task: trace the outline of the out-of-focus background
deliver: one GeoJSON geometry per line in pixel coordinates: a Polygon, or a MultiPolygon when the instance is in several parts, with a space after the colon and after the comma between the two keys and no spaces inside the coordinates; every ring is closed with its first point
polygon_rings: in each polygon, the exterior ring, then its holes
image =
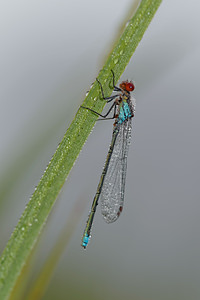
{"type": "MultiPolygon", "coordinates": [[[[200,190],[199,186],[200,162],[200,140],[199,136],[200,120],[199,82],[200,56],[200,34],[199,1],[172,0],[163,2],[143,38],[122,77],[134,80],[136,87],[134,94],[137,101],[136,115],[133,121],[133,136],[129,154],[124,211],[116,223],[108,225],[102,220],[99,207],[95,219],[91,241],[86,251],[80,247],[81,237],[106,156],[112,132],[112,121],[98,122],[83,149],[67,181],[49,218],[40,242],[40,251],[36,258],[35,266],[40,266],[51,249],[77,201],[87,203],[75,232],[59,263],[48,290],[43,299],[139,299],[143,300],[200,299],[200,240],[199,236],[200,220],[200,190]]],[[[91,84],[95,79],[133,4],[132,0],[70,1],[2,0],[0,6],[0,66],[1,85],[0,134],[0,231],[0,248],[2,252],[9,237],[44,170],[75,114],[91,84]]]]}

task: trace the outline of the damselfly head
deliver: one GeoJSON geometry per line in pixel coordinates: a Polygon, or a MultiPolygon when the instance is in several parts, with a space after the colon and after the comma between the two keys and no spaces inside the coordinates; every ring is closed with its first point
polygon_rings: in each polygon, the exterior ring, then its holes
{"type": "Polygon", "coordinates": [[[133,83],[134,82],[129,81],[131,82],[128,81],[124,81],[119,85],[121,89],[129,92],[133,91],[135,88],[135,87],[133,83]]]}

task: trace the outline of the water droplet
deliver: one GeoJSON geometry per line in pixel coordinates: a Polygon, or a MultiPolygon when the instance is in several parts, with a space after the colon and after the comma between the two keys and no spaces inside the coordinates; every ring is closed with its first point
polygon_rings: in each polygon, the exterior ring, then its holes
{"type": "Polygon", "coordinates": [[[129,37],[126,37],[125,42],[124,40],[125,44],[126,46],[129,42],[129,37]]]}
{"type": "Polygon", "coordinates": [[[135,25],[136,26],[140,25],[139,24],[138,20],[136,20],[135,25]]]}
{"type": "Polygon", "coordinates": [[[20,229],[23,231],[26,229],[23,227],[20,229]]]}
{"type": "Polygon", "coordinates": [[[88,96],[89,92],[88,90],[86,93],[86,96],[88,96]]]}
{"type": "Polygon", "coordinates": [[[39,219],[35,218],[35,222],[38,222],[38,220],[39,219]]]}
{"type": "Polygon", "coordinates": [[[126,23],[125,27],[127,27],[129,25],[130,21],[129,19],[126,23]]]}
{"type": "Polygon", "coordinates": [[[32,226],[32,223],[28,223],[28,226],[32,226]]]}
{"type": "Polygon", "coordinates": [[[122,55],[124,51],[122,49],[120,52],[120,55],[122,55]]]}
{"type": "Polygon", "coordinates": [[[114,61],[114,64],[117,64],[118,63],[118,59],[117,57],[114,61]]]}

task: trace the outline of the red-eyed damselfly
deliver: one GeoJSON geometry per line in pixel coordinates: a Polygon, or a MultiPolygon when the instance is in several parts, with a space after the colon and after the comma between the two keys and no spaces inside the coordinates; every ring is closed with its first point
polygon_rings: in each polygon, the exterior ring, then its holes
{"type": "Polygon", "coordinates": [[[111,69],[113,77],[113,92],[118,92],[110,97],[105,97],[102,86],[97,78],[103,99],[108,103],[114,100],[113,104],[105,115],[102,115],[87,107],[82,107],[89,110],[105,119],[115,119],[111,143],[103,170],[91,208],[83,235],[82,240],[82,247],[86,248],[89,242],[91,235],[91,230],[95,213],[99,200],[101,201],[101,212],[104,219],[107,223],[111,223],[117,220],[123,209],[125,184],[127,165],[127,156],[131,138],[132,120],[135,110],[135,101],[130,94],[134,89],[134,84],[130,81],[123,81],[118,88],[115,84],[114,72],[111,69]],[[112,118],[107,117],[113,109],[114,113],[112,118]]]}

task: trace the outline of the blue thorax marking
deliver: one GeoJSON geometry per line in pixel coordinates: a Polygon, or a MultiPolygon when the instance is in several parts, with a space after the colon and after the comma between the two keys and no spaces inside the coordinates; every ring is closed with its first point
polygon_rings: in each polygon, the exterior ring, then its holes
{"type": "Polygon", "coordinates": [[[124,122],[125,120],[129,119],[132,115],[130,108],[127,102],[123,102],[121,108],[120,106],[120,110],[118,118],[118,123],[120,123],[120,124],[124,122]]]}

